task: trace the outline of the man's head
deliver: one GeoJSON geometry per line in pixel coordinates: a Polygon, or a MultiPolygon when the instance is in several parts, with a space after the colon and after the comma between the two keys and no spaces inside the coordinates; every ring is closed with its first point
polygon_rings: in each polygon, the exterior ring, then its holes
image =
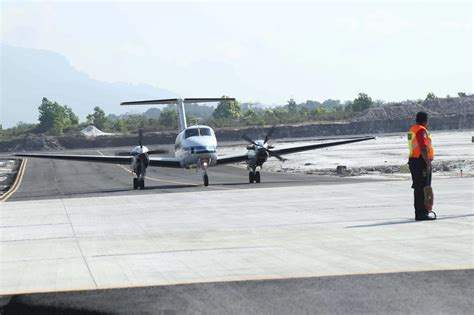
{"type": "Polygon", "coordinates": [[[423,111],[419,112],[418,112],[416,116],[416,123],[424,125],[426,125],[428,121],[428,116],[426,112],[421,112],[423,111]]]}

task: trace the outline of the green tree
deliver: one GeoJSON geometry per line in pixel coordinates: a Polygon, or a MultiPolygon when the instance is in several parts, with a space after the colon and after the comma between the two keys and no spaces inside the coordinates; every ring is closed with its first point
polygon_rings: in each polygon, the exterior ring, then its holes
{"type": "Polygon", "coordinates": [[[114,120],[112,127],[113,125],[113,130],[116,131],[121,132],[125,132],[127,130],[125,120],[121,117],[119,117],[114,120]]]}
{"type": "Polygon", "coordinates": [[[159,119],[160,114],[161,110],[158,108],[151,108],[142,114],[147,118],[158,119],[159,119]]]}
{"type": "Polygon", "coordinates": [[[435,94],[433,92],[429,92],[426,97],[425,100],[432,100],[436,98],[435,94]]]}
{"type": "Polygon", "coordinates": [[[352,111],[352,101],[348,101],[350,100],[344,102],[343,107],[344,112],[349,113],[353,112],[352,111]]]}
{"type": "Polygon", "coordinates": [[[310,110],[311,110],[318,107],[322,106],[322,104],[320,102],[311,100],[308,100],[302,105],[306,108],[310,110]]]}
{"type": "Polygon", "coordinates": [[[363,93],[359,93],[357,98],[353,101],[352,106],[352,110],[358,112],[363,111],[373,106],[374,102],[372,100],[367,94],[363,93]]]}
{"type": "Polygon", "coordinates": [[[327,99],[322,103],[322,107],[329,109],[332,109],[336,107],[341,105],[341,104],[339,100],[327,99]]]}
{"type": "Polygon", "coordinates": [[[262,125],[264,124],[264,120],[260,114],[256,111],[255,110],[250,108],[244,113],[242,117],[241,117],[243,122],[247,125],[262,125]]]}
{"type": "Polygon", "coordinates": [[[194,115],[189,115],[188,112],[186,118],[187,124],[188,126],[197,125],[199,125],[202,118],[199,117],[194,115]]]}
{"type": "Polygon", "coordinates": [[[87,118],[88,123],[92,124],[99,129],[104,130],[108,127],[108,122],[109,122],[104,111],[98,106],[96,106],[93,113],[88,115],[87,118]]]}
{"type": "Polygon", "coordinates": [[[16,126],[10,128],[4,129],[0,128],[0,139],[6,139],[18,136],[29,133],[34,132],[38,125],[34,124],[26,123],[21,121],[19,122],[18,122],[16,126]]]}
{"type": "Polygon", "coordinates": [[[38,109],[39,109],[39,117],[38,119],[40,123],[38,127],[38,132],[51,132],[56,135],[62,135],[65,128],[73,125],[77,125],[79,121],[77,116],[73,113],[72,109],[67,106],[62,106],[55,102],[50,101],[46,98],[43,98],[41,104],[38,109]]]}
{"type": "Polygon", "coordinates": [[[168,128],[177,128],[178,120],[178,118],[177,113],[175,109],[171,109],[165,108],[165,109],[161,111],[160,116],[158,120],[161,126],[168,128]]]}
{"type": "Polygon", "coordinates": [[[58,111],[58,106],[60,105],[54,103],[50,101],[46,98],[44,97],[42,100],[41,104],[38,109],[39,109],[39,117],[38,119],[40,123],[37,129],[41,132],[46,132],[53,129],[55,120],[55,117],[58,111]]]}
{"type": "Polygon", "coordinates": [[[73,112],[71,108],[66,105],[65,104],[64,109],[65,118],[67,121],[67,125],[73,126],[79,124],[79,119],[77,115],[73,112]]]}
{"type": "Polygon", "coordinates": [[[271,108],[268,108],[264,110],[263,115],[263,119],[265,124],[268,125],[272,125],[277,123],[278,122],[276,116],[274,112],[271,108]]]}
{"type": "Polygon", "coordinates": [[[136,131],[140,129],[143,129],[145,125],[145,119],[143,115],[128,115],[125,122],[126,122],[127,129],[130,131],[136,131]]]}
{"type": "MultiPolygon", "coordinates": [[[[226,100],[221,100],[218,104],[216,109],[214,110],[213,114],[213,118],[218,119],[230,120],[233,119],[238,119],[241,115],[242,108],[238,101],[226,100]]],[[[223,96],[222,98],[228,98],[227,96],[223,96]]]]}
{"type": "Polygon", "coordinates": [[[302,109],[301,107],[300,113],[299,111],[300,116],[303,120],[307,120],[309,118],[311,110],[309,108],[305,107],[303,107],[302,109]]]}
{"type": "Polygon", "coordinates": [[[282,107],[276,107],[273,111],[274,114],[278,123],[284,123],[289,121],[289,112],[286,108],[282,107]]]}
{"type": "Polygon", "coordinates": [[[292,114],[293,114],[297,112],[297,105],[294,99],[292,97],[287,103],[288,112],[292,114]]]}

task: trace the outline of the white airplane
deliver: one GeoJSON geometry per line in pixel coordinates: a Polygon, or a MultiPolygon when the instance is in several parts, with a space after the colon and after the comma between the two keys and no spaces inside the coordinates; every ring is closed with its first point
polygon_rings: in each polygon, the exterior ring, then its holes
{"type": "Polygon", "coordinates": [[[141,144],[133,149],[129,156],[76,155],[54,154],[14,154],[19,157],[42,158],[118,164],[128,164],[136,175],[133,181],[133,189],[144,189],[147,166],[175,168],[196,168],[202,170],[202,174],[204,186],[209,186],[209,177],[207,171],[209,167],[241,162],[246,162],[249,173],[249,183],[260,182],[261,176],[257,169],[262,167],[264,163],[271,155],[283,161],[282,155],[333,146],[375,139],[374,137],[361,137],[340,141],[299,146],[275,150],[267,143],[272,131],[262,140],[253,141],[246,135],[242,136],[253,145],[247,147],[247,153],[224,156],[219,156],[217,152],[217,141],[213,128],[203,125],[199,125],[188,127],[186,121],[185,108],[184,103],[197,103],[227,101],[235,101],[235,98],[189,98],[183,99],[178,98],[174,99],[165,99],[142,101],[123,102],[121,105],[177,104],[179,132],[176,138],[175,145],[175,157],[150,157],[151,150],[141,144]]]}

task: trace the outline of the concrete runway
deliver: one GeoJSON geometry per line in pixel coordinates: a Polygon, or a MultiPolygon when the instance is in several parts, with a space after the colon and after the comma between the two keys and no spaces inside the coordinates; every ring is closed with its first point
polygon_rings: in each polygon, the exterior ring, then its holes
{"type": "Polygon", "coordinates": [[[247,170],[232,166],[216,167],[209,171],[211,186],[203,187],[200,173],[191,170],[148,168],[147,190],[131,190],[132,177],[124,168],[114,165],[33,159],[29,159],[21,186],[1,209],[2,261],[0,265],[2,292],[11,301],[0,310],[0,314],[109,313],[140,313],[163,314],[199,313],[229,314],[386,313],[450,313],[469,314],[474,306],[472,298],[474,291],[472,216],[472,179],[443,181],[438,184],[443,193],[437,194],[441,216],[437,222],[413,222],[411,192],[408,182],[363,180],[359,179],[264,172],[261,184],[247,184],[247,170]],[[467,197],[467,204],[460,201],[458,195],[467,197]],[[188,209],[181,207],[182,203],[193,205],[188,209]]]}
{"type": "MultiPolygon", "coordinates": [[[[248,184],[248,171],[244,168],[233,165],[215,167],[209,168],[210,186],[203,187],[201,171],[193,170],[148,167],[147,172],[146,190],[132,190],[132,177],[128,165],[118,165],[29,158],[25,174],[21,185],[10,201],[89,197],[123,195],[131,195],[203,191],[238,189],[248,189],[305,185],[327,185],[373,181],[350,178],[345,178],[325,176],[310,176],[293,174],[262,172],[262,182],[258,184],[248,184]]],[[[66,153],[75,154],[98,154],[113,155],[115,150],[100,149],[91,151],[71,151],[66,153]]]]}

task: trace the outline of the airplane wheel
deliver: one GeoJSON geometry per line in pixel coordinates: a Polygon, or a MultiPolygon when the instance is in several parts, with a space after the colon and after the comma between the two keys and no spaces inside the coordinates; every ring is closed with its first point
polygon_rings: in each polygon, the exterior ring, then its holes
{"type": "Polygon", "coordinates": [[[255,180],[255,176],[253,172],[249,172],[249,183],[253,183],[255,180]]]}
{"type": "Polygon", "coordinates": [[[134,189],[138,189],[139,183],[138,184],[138,179],[137,178],[133,178],[133,187],[134,189]]]}
{"type": "Polygon", "coordinates": [[[143,179],[139,181],[139,187],[141,190],[145,189],[145,183],[144,179],[143,179]]]}
{"type": "Polygon", "coordinates": [[[255,174],[255,181],[256,183],[260,183],[261,178],[260,176],[260,172],[257,171],[255,174]]]}
{"type": "Polygon", "coordinates": [[[203,176],[204,186],[208,186],[209,184],[209,179],[207,174],[204,174],[203,176]]]}

